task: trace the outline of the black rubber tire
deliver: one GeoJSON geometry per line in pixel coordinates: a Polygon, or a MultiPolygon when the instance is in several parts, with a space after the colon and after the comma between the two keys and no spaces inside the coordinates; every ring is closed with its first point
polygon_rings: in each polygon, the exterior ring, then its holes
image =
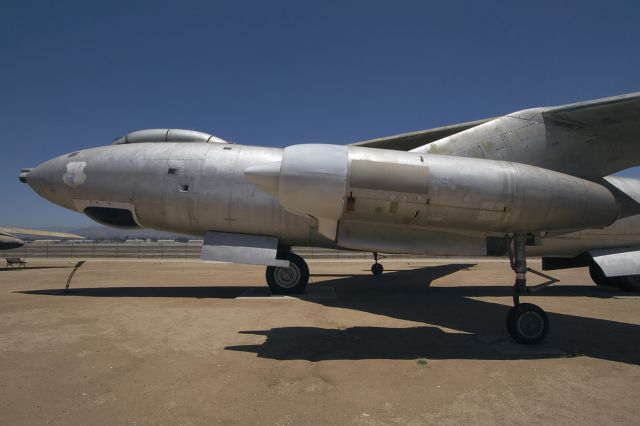
{"type": "Polygon", "coordinates": [[[515,311],[515,307],[513,307],[508,311],[506,319],[506,326],[508,334],[512,337],[513,337],[515,332],[513,328],[514,323],[515,323],[514,319],[515,311]]]}
{"type": "Polygon", "coordinates": [[[601,286],[612,286],[611,279],[607,278],[599,266],[594,262],[589,265],[589,273],[592,280],[596,285],[601,286]]]}
{"type": "Polygon", "coordinates": [[[640,292],[640,275],[631,275],[627,276],[622,276],[610,278],[610,280],[615,281],[615,286],[625,291],[634,292],[640,292]]]}
{"type": "Polygon", "coordinates": [[[309,269],[304,259],[297,255],[292,253],[286,253],[282,255],[282,260],[289,260],[290,264],[289,268],[270,266],[266,267],[266,280],[273,294],[299,294],[303,293],[308,283],[309,277],[309,269]]]}
{"type": "Polygon", "coordinates": [[[378,263],[374,263],[371,267],[371,271],[373,275],[378,276],[382,275],[384,271],[384,268],[382,264],[378,263]]]}
{"type": "Polygon", "coordinates": [[[523,344],[537,344],[543,341],[547,336],[549,329],[549,322],[546,314],[541,308],[536,305],[528,303],[522,303],[512,308],[508,313],[506,320],[506,327],[509,334],[516,342],[523,344]]]}

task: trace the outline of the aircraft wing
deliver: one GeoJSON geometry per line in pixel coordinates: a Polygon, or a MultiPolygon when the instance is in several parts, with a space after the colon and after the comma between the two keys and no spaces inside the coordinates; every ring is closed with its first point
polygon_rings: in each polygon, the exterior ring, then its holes
{"type": "Polygon", "coordinates": [[[588,127],[596,130],[621,136],[640,137],[640,92],[628,94],[549,108],[542,113],[544,118],[582,127],[588,127]]]}
{"type": "MultiPolygon", "coordinates": [[[[592,128],[598,131],[628,137],[640,137],[640,92],[629,94],[547,108],[542,112],[543,118],[575,126],[592,128]]],[[[362,141],[350,145],[404,151],[411,150],[493,120],[498,117],[484,119],[402,134],[362,141]]]]}
{"type": "Polygon", "coordinates": [[[59,232],[53,232],[41,230],[28,229],[20,228],[16,228],[0,227],[0,233],[9,234],[18,234],[25,235],[42,236],[60,238],[85,239],[85,237],[76,234],[59,232]]]}
{"type": "Polygon", "coordinates": [[[443,138],[463,131],[495,119],[493,118],[489,118],[479,120],[456,124],[435,128],[407,133],[357,142],[350,145],[374,148],[387,149],[402,151],[409,151],[413,149],[443,138]]]}

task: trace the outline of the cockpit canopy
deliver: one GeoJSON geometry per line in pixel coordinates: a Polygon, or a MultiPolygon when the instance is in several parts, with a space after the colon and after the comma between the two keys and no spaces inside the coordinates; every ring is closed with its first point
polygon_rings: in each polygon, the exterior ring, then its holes
{"type": "Polygon", "coordinates": [[[213,143],[229,143],[220,138],[210,134],[193,130],[177,129],[146,129],[131,132],[114,140],[113,144],[145,143],[148,142],[190,142],[213,143]]]}

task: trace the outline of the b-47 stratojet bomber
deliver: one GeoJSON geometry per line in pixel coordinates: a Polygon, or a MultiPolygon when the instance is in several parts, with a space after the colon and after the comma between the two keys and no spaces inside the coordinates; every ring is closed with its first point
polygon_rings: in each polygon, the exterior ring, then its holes
{"type": "Polygon", "coordinates": [[[626,95],[560,106],[528,109],[498,117],[346,145],[316,144],[291,145],[283,149],[232,144],[212,135],[189,130],[157,129],[134,131],[108,145],[69,153],[21,172],[20,179],[49,201],[84,214],[101,223],[118,227],[140,227],[203,236],[202,259],[266,265],[266,281],[274,293],[301,293],[310,277],[306,261],[289,250],[293,246],[329,247],[373,252],[376,260],[371,270],[375,275],[383,272],[376,253],[481,256],[509,256],[515,273],[514,304],[507,317],[507,330],[518,343],[542,342],[548,331],[547,315],[536,305],[520,302],[520,297],[536,287],[527,286],[527,255],[543,256],[544,270],[588,265],[595,283],[638,290],[640,286],[640,181],[610,175],[640,163],[640,93],[626,95]]]}

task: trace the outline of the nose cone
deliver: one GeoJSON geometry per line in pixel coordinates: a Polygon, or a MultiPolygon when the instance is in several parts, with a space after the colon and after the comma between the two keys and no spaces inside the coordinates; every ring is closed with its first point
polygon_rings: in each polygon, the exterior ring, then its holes
{"type": "Polygon", "coordinates": [[[20,176],[20,180],[25,182],[37,193],[44,198],[54,203],[70,209],[74,209],[72,196],[74,188],[84,181],[84,167],[86,163],[82,162],[82,167],[74,166],[73,162],[66,156],[62,156],[47,161],[32,169],[26,171],[23,169],[20,176]]]}
{"type": "Polygon", "coordinates": [[[24,246],[24,241],[16,237],[9,235],[4,234],[0,234],[0,250],[8,250],[18,248],[24,246]]]}
{"type": "Polygon", "coordinates": [[[23,183],[27,183],[27,179],[29,174],[32,170],[32,168],[24,168],[20,170],[19,181],[23,183]]]}

